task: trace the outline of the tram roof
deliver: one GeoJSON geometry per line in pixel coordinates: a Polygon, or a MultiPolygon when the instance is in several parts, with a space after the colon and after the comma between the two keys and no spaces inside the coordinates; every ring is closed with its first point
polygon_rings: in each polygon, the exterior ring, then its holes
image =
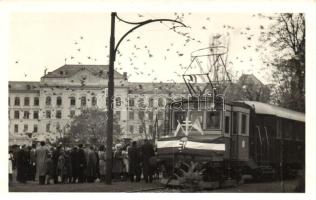
{"type": "Polygon", "coordinates": [[[250,106],[254,108],[256,113],[261,114],[274,115],[280,117],[298,121],[305,122],[305,114],[300,112],[295,111],[277,106],[276,105],[272,105],[260,102],[252,101],[238,101],[240,102],[250,106]]]}

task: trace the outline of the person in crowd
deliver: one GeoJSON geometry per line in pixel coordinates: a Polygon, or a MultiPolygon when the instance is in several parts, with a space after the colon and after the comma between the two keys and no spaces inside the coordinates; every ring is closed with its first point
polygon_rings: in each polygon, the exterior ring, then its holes
{"type": "Polygon", "coordinates": [[[13,174],[12,176],[13,172],[13,153],[10,149],[9,153],[9,157],[8,168],[9,182],[9,187],[12,183],[13,179],[13,174]]]}
{"type": "Polygon", "coordinates": [[[45,145],[45,142],[43,141],[40,142],[40,148],[39,146],[36,150],[36,162],[39,179],[39,184],[41,185],[45,184],[46,168],[46,162],[48,151],[48,150],[45,145]]]}
{"type": "Polygon", "coordinates": [[[143,173],[144,179],[146,183],[148,182],[152,182],[152,175],[153,171],[152,167],[150,163],[150,159],[154,156],[154,149],[152,144],[146,139],[144,142],[144,144],[142,146],[142,155],[143,173]]]}
{"type": "Polygon", "coordinates": [[[99,149],[99,170],[100,178],[101,182],[105,182],[106,172],[106,157],[105,146],[103,145],[101,145],[99,149]]]}
{"type": "Polygon", "coordinates": [[[54,175],[55,173],[54,174],[54,169],[52,157],[51,153],[49,153],[47,154],[46,165],[46,175],[47,177],[46,184],[50,184],[51,180],[53,180],[54,175]]]}
{"type": "Polygon", "coordinates": [[[64,183],[71,183],[72,173],[72,168],[70,154],[70,148],[67,147],[65,151],[64,157],[65,159],[65,164],[64,169],[65,167],[64,179],[64,183]]]}
{"type": "Polygon", "coordinates": [[[87,163],[86,160],[85,154],[83,149],[83,145],[81,144],[79,144],[79,147],[77,159],[79,168],[78,173],[78,181],[79,183],[83,183],[84,181],[84,175],[87,163]]]}
{"type": "Polygon", "coordinates": [[[60,149],[60,154],[58,158],[57,166],[57,170],[58,182],[65,183],[66,174],[65,157],[65,152],[63,148],[60,149]]]}
{"type": "Polygon", "coordinates": [[[113,156],[113,167],[112,169],[113,179],[120,180],[121,178],[121,177],[123,170],[123,166],[122,153],[122,149],[120,144],[117,144],[115,148],[115,150],[113,156]]]}
{"type": "Polygon", "coordinates": [[[124,146],[122,150],[122,154],[123,168],[123,180],[126,181],[128,177],[129,169],[129,162],[128,155],[127,146],[124,146]]]}
{"type": "Polygon", "coordinates": [[[37,169],[36,162],[37,162],[36,159],[36,145],[34,144],[32,144],[32,147],[30,151],[30,180],[35,181],[36,177],[36,167],[37,169]]]}
{"type": "Polygon", "coordinates": [[[17,181],[21,183],[27,183],[27,174],[28,158],[26,150],[26,146],[24,145],[18,150],[16,158],[17,172],[17,181]]]}
{"type": "Polygon", "coordinates": [[[99,158],[99,154],[98,151],[96,147],[94,147],[94,151],[96,158],[96,180],[100,181],[99,165],[99,160],[100,162],[99,158]]]}
{"type": "Polygon", "coordinates": [[[58,183],[58,179],[57,170],[58,159],[60,155],[60,150],[61,152],[62,146],[60,145],[58,145],[54,150],[52,154],[53,165],[54,171],[53,169],[54,175],[53,174],[54,184],[57,184],[58,183]]]}
{"type": "Polygon", "coordinates": [[[136,175],[136,182],[139,182],[140,180],[140,153],[138,148],[137,145],[136,141],[133,141],[132,144],[133,145],[129,148],[128,149],[129,167],[129,173],[130,181],[133,182],[134,182],[135,179],[134,179],[136,175]]]}
{"type": "Polygon", "coordinates": [[[79,165],[78,164],[78,149],[75,145],[72,150],[70,154],[71,165],[72,171],[72,176],[71,181],[72,183],[76,183],[76,182],[78,178],[79,165]]]}
{"type": "Polygon", "coordinates": [[[87,182],[91,183],[95,181],[96,177],[96,173],[97,167],[96,168],[97,162],[97,158],[95,154],[95,152],[93,146],[91,146],[88,152],[87,168],[86,172],[87,178],[87,182]]]}
{"type": "Polygon", "coordinates": [[[89,156],[90,148],[88,144],[85,144],[84,148],[84,152],[86,163],[86,167],[84,171],[84,182],[87,182],[87,173],[88,175],[87,167],[89,160],[89,156]]]}

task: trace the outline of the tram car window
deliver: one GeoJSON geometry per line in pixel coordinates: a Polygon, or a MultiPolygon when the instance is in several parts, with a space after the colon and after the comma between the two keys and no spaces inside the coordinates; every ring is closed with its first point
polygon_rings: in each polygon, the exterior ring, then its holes
{"type": "Polygon", "coordinates": [[[220,111],[210,111],[206,112],[206,129],[220,129],[221,127],[221,116],[222,112],[220,111]]]}

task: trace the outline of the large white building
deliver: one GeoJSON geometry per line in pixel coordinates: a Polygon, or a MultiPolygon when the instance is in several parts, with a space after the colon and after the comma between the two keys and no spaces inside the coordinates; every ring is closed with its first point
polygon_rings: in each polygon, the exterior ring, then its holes
{"type": "MultiPolygon", "coordinates": [[[[108,65],[65,65],[57,69],[44,75],[39,82],[29,82],[9,81],[9,133],[10,139],[27,135],[36,138],[48,139],[52,141],[66,133],[70,125],[73,116],[80,114],[83,109],[92,107],[107,110],[106,103],[108,78],[107,80],[108,65]]],[[[119,124],[121,133],[114,133],[129,138],[141,138],[150,137],[153,132],[153,126],[157,116],[160,124],[162,123],[164,112],[163,110],[166,100],[171,91],[186,92],[185,84],[178,84],[178,88],[173,85],[168,87],[167,83],[132,83],[128,82],[126,73],[122,74],[115,72],[114,75],[115,93],[114,106],[114,113],[119,120],[119,124]]]]}

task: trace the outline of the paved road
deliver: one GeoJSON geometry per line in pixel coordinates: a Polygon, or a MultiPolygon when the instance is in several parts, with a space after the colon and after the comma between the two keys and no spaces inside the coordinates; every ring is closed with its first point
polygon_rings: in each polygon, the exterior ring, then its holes
{"type": "MultiPolygon", "coordinates": [[[[13,183],[9,188],[9,192],[164,192],[184,192],[180,189],[164,188],[157,180],[152,183],[146,183],[142,181],[138,183],[132,183],[128,181],[124,182],[113,182],[110,186],[103,183],[94,183],[72,184],[62,184],[40,185],[36,182],[29,182],[26,184],[17,183],[13,183]]],[[[202,192],[234,193],[251,193],[255,192],[264,193],[291,192],[293,192],[297,182],[294,180],[284,181],[284,188],[282,189],[280,182],[251,183],[245,184],[240,185],[236,187],[203,191],[202,192]]]]}

